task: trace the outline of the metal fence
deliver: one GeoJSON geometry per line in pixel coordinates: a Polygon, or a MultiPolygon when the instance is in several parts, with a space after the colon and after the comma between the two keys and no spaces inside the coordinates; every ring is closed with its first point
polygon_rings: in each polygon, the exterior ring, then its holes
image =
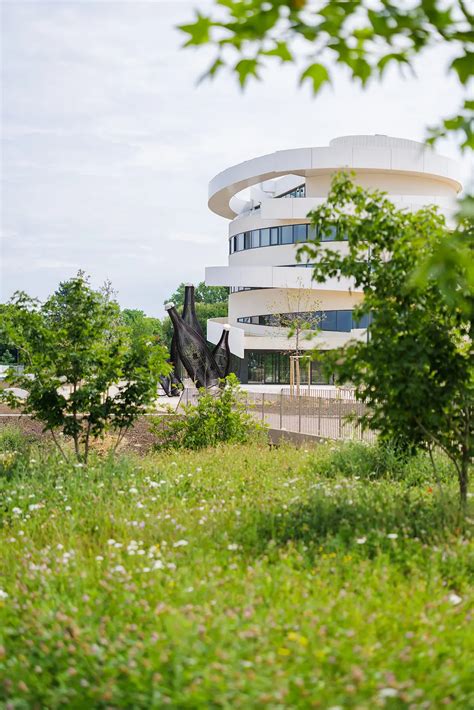
{"type": "MultiPolygon", "coordinates": [[[[267,393],[241,391],[242,400],[245,404],[247,412],[273,429],[337,440],[354,440],[371,442],[376,440],[376,433],[362,428],[358,420],[369,411],[363,403],[342,397],[293,395],[282,393],[267,393]]],[[[197,389],[184,389],[178,409],[187,404],[196,404],[198,395],[197,389]]]]}
{"type": "MultiPolygon", "coordinates": [[[[346,387],[333,387],[325,389],[312,386],[308,388],[308,383],[299,385],[299,396],[329,399],[343,399],[352,401],[356,401],[354,388],[346,387]]],[[[297,396],[297,387],[295,384],[293,388],[289,387],[285,387],[280,390],[283,395],[293,396],[297,396]]]]}

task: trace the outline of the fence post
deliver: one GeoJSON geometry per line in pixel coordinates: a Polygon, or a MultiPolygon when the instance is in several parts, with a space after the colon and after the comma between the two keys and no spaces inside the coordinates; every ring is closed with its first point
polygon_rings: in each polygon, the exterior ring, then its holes
{"type": "Polygon", "coordinates": [[[322,435],[321,434],[321,425],[322,405],[322,399],[323,398],[319,397],[318,408],[318,436],[322,435]]]}
{"type": "Polygon", "coordinates": [[[302,398],[301,393],[298,398],[298,422],[298,430],[300,434],[301,432],[301,400],[302,398]]]}
{"type": "Polygon", "coordinates": [[[342,414],[341,410],[342,400],[343,399],[339,398],[338,403],[338,438],[342,440],[342,414]]]}
{"type": "Polygon", "coordinates": [[[280,393],[280,430],[282,429],[283,417],[283,395],[284,394],[280,393]]]}
{"type": "Polygon", "coordinates": [[[265,393],[262,393],[262,413],[261,417],[263,423],[264,420],[264,407],[265,393]]]}

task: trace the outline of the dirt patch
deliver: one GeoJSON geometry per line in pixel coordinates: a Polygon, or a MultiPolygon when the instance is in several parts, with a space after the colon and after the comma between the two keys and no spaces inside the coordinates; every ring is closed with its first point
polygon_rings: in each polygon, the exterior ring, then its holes
{"type": "MultiPolygon", "coordinates": [[[[120,446],[120,451],[132,451],[139,454],[147,454],[151,449],[155,440],[154,436],[149,429],[152,419],[148,416],[143,416],[138,419],[135,424],[126,435],[120,446]]],[[[43,432],[43,428],[41,423],[26,415],[15,415],[8,407],[6,412],[0,412],[0,429],[7,427],[13,427],[19,429],[27,436],[36,441],[52,441],[51,433],[47,432],[43,432]]],[[[109,435],[102,440],[97,441],[95,448],[100,451],[104,452],[111,448],[115,442],[115,436],[109,435]]],[[[169,416],[175,415],[164,415],[160,417],[164,425],[169,416]]]]}

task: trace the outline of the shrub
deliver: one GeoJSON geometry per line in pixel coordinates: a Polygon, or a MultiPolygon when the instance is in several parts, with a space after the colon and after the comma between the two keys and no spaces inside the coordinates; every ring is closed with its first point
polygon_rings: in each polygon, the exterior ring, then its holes
{"type": "Polygon", "coordinates": [[[216,393],[204,390],[200,391],[197,405],[188,405],[184,407],[184,416],[171,419],[164,424],[161,419],[155,419],[151,426],[151,430],[157,437],[155,449],[183,448],[188,449],[199,449],[223,443],[243,443],[255,438],[259,438],[263,433],[264,429],[252,416],[247,413],[245,405],[241,400],[238,378],[232,373],[223,382],[224,386],[216,393]]]}
{"type": "Polygon", "coordinates": [[[354,477],[371,480],[386,479],[396,481],[404,481],[407,486],[414,486],[426,483],[433,483],[433,479],[437,477],[439,481],[446,482],[453,473],[453,465],[445,455],[438,453],[433,456],[433,465],[426,453],[420,451],[413,455],[402,449],[392,442],[386,441],[380,441],[373,445],[356,442],[349,442],[327,445],[325,455],[319,457],[310,464],[318,475],[333,478],[342,475],[349,478],[354,477]],[[435,469],[436,477],[432,476],[435,469]]]}

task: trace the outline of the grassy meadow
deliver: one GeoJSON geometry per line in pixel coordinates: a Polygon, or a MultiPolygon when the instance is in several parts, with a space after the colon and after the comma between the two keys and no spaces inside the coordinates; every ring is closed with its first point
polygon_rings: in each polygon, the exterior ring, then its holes
{"type": "Polygon", "coordinates": [[[462,524],[458,516],[456,483],[446,460],[437,458],[439,482],[434,481],[428,460],[421,455],[405,464],[393,452],[359,444],[321,445],[306,450],[262,445],[230,445],[198,452],[177,452],[92,460],[88,467],[65,464],[49,449],[27,444],[13,430],[0,436],[0,706],[9,710],[36,708],[314,708],[329,709],[474,708],[473,574],[474,570],[473,511],[462,524]]]}

